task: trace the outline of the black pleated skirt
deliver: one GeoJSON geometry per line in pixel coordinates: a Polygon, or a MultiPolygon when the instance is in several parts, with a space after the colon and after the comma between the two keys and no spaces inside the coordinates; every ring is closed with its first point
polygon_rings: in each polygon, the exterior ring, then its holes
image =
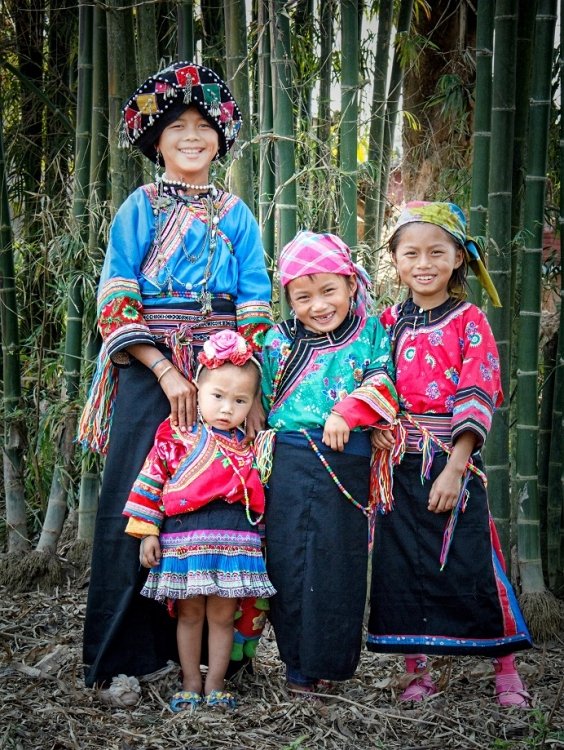
{"type": "MultiPolygon", "coordinates": [[[[282,662],[312,679],[346,680],[354,674],[360,655],[367,583],[368,524],[365,515],[345,498],[305,440],[301,445],[287,444],[277,439],[272,475],[267,489],[266,526],[267,572],[278,593],[270,600],[270,614],[282,662]]],[[[353,498],[366,506],[369,486],[369,456],[334,452],[320,445],[331,467],[353,498]]]]}
{"type": "MultiPolygon", "coordinates": [[[[439,562],[444,531],[449,513],[435,514],[426,510],[431,485],[446,464],[446,454],[435,455],[430,479],[421,482],[421,454],[406,454],[394,473],[394,508],[389,514],[377,516],[373,552],[370,619],[366,646],[373,651],[386,652],[499,656],[530,647],[531,639],[495,543],[496,533],[489,512],[486,491],[481,480],[473,474],[468,485],[470,494],[466,511],[459,514],[446,564],[442,570],[439,562]]],[[[483,468],[478,458],[475,465],[483,468]]]]}
{"type": "Polygon", "coordinates": [[[169,402],[148,368],[134,360],[131,366],[120,371],[119,384],[110,436],[110,445],[105,464],[95,531],[92,562],[84,629],[83,656],[85,667],[85,682],[87,686],[106,684],[116,674],[138,675],[147,674],[164,666],[169,659],[177,660],[176,623],[160,603],[140,595],[148,573],[139,563],[139,540],[125,534],[127,519],[122,514],[126,499],[152,445],[157,427],[170,413],[169,402]]]}

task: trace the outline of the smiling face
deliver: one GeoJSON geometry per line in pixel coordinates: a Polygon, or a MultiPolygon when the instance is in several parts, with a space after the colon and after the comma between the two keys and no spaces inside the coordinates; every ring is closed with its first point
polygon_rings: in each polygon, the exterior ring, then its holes
{"type": "Polygon", "coordinates": [[[393,260],[402,283],[409,287],[412,293],[413,302],[423,309],[431,309],[438,306],[449,298],[449,283],[454,271],[461,266],[464,261],[463,251],[452,237],[441,227],[428,223],[417,222],[402,226],[393,250],[393,260]]]}
{"type": "Polygon", "coordinates": [[[308,330],[319,333],[325,333],[335,330],[345,319],[349,312],[351,299],[354,295],[357,287],[356,278],[332,273],[319,273],[309,276],[304,276],[290,281],[288,285],[288,299],[297,317],[308,330]]]}
{"type": "Polygon", "coordinates": [[[209,426],[222,430],[230,430],[242,425],[250,410],[258,388],[259,378],[259,372],[257,366],[253,363],[248,363],[243,366],[236,366],[230,363],[226,363],[215,369],[202,368],[198,381],[198,403],[201,415],[204,420],[209,426]]]}
{"type": "Polygon", "coordinates": [[[209,180],[209,168],[212,161],[218,152],[219,144],[219,137],[217,132],[208,121],[202,116],[197,108],[190,106],[179,115],[177,119],[163,129],[158,141],[157,148],[164,163],[167,177],[172,180],[178,180],[199,185],[206,184],[209,180]]]}

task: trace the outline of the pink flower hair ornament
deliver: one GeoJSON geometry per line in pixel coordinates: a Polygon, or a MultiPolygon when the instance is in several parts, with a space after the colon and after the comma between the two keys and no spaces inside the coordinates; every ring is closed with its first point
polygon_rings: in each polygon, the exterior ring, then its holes
{"type": "Polygon", "coordinates": [[[222,330],[212,334],[203,346],[203,350],[198,354],[199,370],[203,367],[210,369],[215,369],[223,365],[228,362],[236,366],[241,366],[251,359],[261,371],[260,363],[253,357],[253,349],[243,336],[231,330],[222,330]]]}

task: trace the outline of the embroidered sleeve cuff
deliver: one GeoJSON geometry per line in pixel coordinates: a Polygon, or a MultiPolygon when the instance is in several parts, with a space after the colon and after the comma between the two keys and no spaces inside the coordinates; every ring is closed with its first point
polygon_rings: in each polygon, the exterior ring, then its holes
{"type": "Polygon", "coordinates": [[[457,438],[463,433],[467,431],[473,432],[476,436],[476,441],[475,450],[481,449],[486,439],[488,431],[485,426],[478,422],[473,420],[467,420],[457,423],[453,419],[452,428],[452,442],[455,443],[457,438]]]}
{"type": "Polygon", "coordinates": [[[133,536],[137,538],[141,538],[150,535],[159,535],[159,528],[155,525],[138,519],[130,516],[125,531],[126,534],[133,536]]]}
{"type": "Polygon", "coordinates": [[[237,327],[242,336],[249,342],[254,351],[261,352],[264,342],[264,338],[266,333],[273,324],[272,313],[270,305],[261,301],[253,301],[244,303],[237,305],[236,311],[237,321],[237,327]]]}
{"type": "Polygon", "coordinates": [[[350,395],[334,406],[332,411],[337,413],[344,418],[350,430],[360,427],[370,426],[376,424],[380,419],[380,415],[375,412],[370,405],[354,397],[354,395],[350,395]]]}
{"type": "Polygon", "coordinates": [[[107,341],[107,350],[113,364],[119,367],[128,367],[134,359],[126,350],[129,347],[138,344],[147,344],[153,346],[155,345],[155,338],[145,329],[129,330],[123,329],[111,336],[107,341]]]}

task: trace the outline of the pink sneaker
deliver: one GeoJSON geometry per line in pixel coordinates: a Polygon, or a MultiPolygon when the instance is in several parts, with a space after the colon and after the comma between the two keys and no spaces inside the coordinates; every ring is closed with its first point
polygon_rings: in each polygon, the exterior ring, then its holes
{"type": "Polygon", "coordinates": [[[499,705],[503,707],[516,707],[526,709],[532,708],[532,699],[525,686],[518,674],[515,672],[511,674],[496,674],[495,679],[495,692],[499,705]]]}
{"type": "Polygon", "coordinates": [[[403,702],[420,702],[425,698],[432,696],[438,692],[436,687],[431,677],[427,672],[420,677],[412,681],[400,696],[399,700],[403,702]]]}

